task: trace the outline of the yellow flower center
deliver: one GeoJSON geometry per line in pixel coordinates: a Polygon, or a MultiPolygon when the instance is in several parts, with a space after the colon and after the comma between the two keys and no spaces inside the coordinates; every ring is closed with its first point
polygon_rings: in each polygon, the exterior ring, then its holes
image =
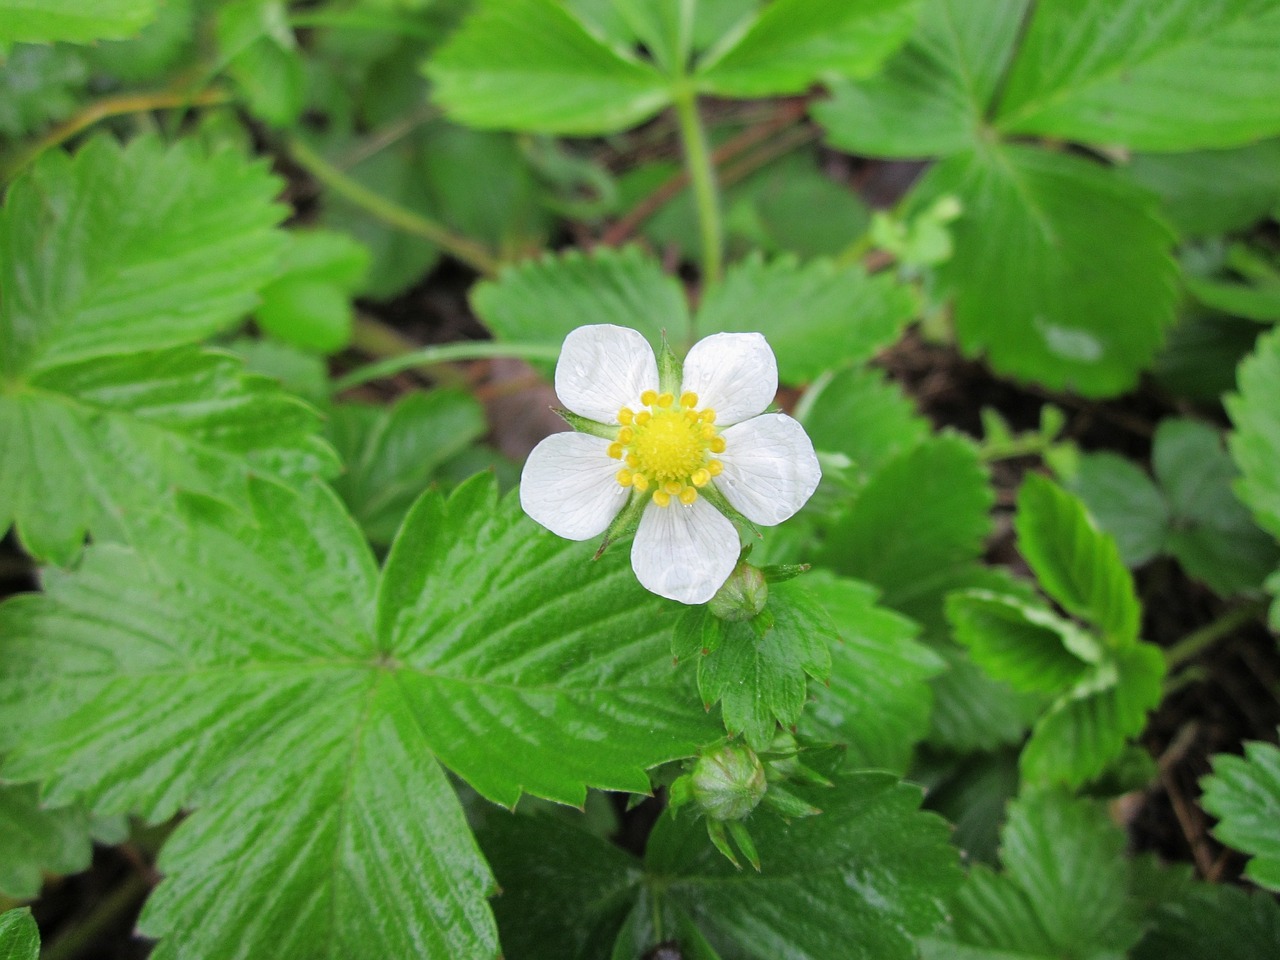
{"type": "Polygon", "coordinates": [[[714,425],[715,411],[709,408],[698,409],[698,396],[690,391],[681,395],[678,404],[673,394],[647,390],[640,397],[642,408],[638,412],[624,406],[617,415],[620,426],[616,439],[608,448],[608,455],[627,464],[615,475],[619,484],[643,492],[653,489],[653,502],[663,507],[669,506],[673,498],[688,506],[697,500],[697,491],[723,470],[722,464],[711,455],[724,452],[725,442],[714,425]]]}

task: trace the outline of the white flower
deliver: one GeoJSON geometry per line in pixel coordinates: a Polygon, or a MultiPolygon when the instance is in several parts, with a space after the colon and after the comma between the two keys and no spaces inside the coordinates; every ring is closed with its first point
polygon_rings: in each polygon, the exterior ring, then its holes
{"type": "Polygon", "coordinates": [[[679,392],[662,392],[656,358],[645,338],[635,330],[613,325],[590,325],[573,330],[565,340],[555,374],[556,393],[569,411],[593,422],[589,431],[552,434],[533,450],[523,470],[520,494],[525,513],[557,535],[581,541],[603,534],[629,500],[643,507],[631,554],[633,569],[641,584],[654,593],[691,605],[708,601],[732,572],[740,552],[738,529],[711,501],[721,499],[754,523],[771,527],[791,517],[814,492],[822,475],[812,444],[799,423],[786,415],[762,413],[777,393],[777,365],[771,349],[762,334],[717,333],[698,342],[685,359],[679,392]]]}

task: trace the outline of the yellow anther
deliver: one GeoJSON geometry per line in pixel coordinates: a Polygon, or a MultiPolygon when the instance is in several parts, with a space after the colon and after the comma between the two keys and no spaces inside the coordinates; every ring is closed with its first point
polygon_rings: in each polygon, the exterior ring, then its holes
{"type": "Polygon", "coordinates": [[[634,438],[634,430],[630,427],[624,427],[618,432],[617,439],[622,445],[630,444],[634,438]]]}
{"type": "Polygon", "coordinates": [[[631,471],[623,468],[616,473],[617,482],[624,487],[628,487],[632,485],[635,478],[631,471]]]}
{"type": "Polygon", "coordinates": [[[639,466],[639,460],[638,456],[634,454],[628,454],[625,459],[627,466],[634,470],[639,466]]]}
{"type": "Polygon", "coordinates": [[[642,426],[649,423],[653,417],[649,411],[641,411],[635,415],[634,422],[637,426],[642,426]]]}
{"type": "Polygon", "coordinates": [[[714,409],[708,408],[701,411],[700,416],[703,422],[710,424],[715,422],[716,416],[714,409]]]}
{"type": "Polygon", "coordinates": [[[622,407],[617,416],[618,422],[622,425],[629,425],[633,422],[635,415],[633,411],[627,407],[622,407]]]}
{"type": "Polygon", "coordinates": [[[698,401],[698,395],[693,392],[686,392],[681,395],[680,400],[681,406],[689,408],[696,408],[698,401]]]}
{"type": "Polygon", "coordinates": [[[650,389],[642,392],[640,399],[642,404],[646,406],[652,406],[658,398],[658,393],[655,391],[650,389]]]}
{"type": "Polygon", "coordinates": [[[708,469],[704,468],[694,472],[691,477],[691,483],[696,487],[704,487],[710,480],[712,475],[708,469]]]}
{"type": "Polygon", "coordinates": [[[717,436],[710,440],[709,448],[713,453],[722,453],[726,448],[726,442],[723,437],[717,436]]]}
{"type": "Polygon", "coordinates": [[[698,495],[696,490],[690,486],[683,489],[679,495],[679,500],[686,505],[690,505],[696,501],[698,495]]]}
{"type": "Polygon", "coordinates": [[[700,433],[703,439],[710,440],[716,436],[716,432],[714,427],[708,425],[701,428],[700,433]]]}
{"type": "Polygon", "coordinates": [[[684,485],[677,481],[668,481],[663,486],[664,489],[669,495],[676,496],[680,494],[684,485]]]}
{"type": "Polygon", "coordinates": [[[654,503],[660,507],[666,507],[670,505],[671,496],[664,491],[660,490],[659,491],[655,491],[652,497],[654,503]]]}
{"type": "Polygon", "coordinates": [[[624,446],[621,442],[613,442],[608,446],[607,451],[609,457],[615,459],[622,459],[624,446]]]}
{"type": "Polygon", "coordinates": [[[714,460],[709,460],[706,466],[707,471],[711,477],[719,476],[723,470],[723,465],[720,461],[714,460]]]}
{"type": "Polygon", "coordinates": [[[632,486],[638,491],[643,492],[647,490],[649,486],[649,481],[643,474],[635,473],[632,477],[632,486]]]}
{"type": "Polygon", "coordinates": [[[673,404],[674,400],[673,394],[665,392],[658,396],[656,402],[659,407],[668,408],[673,404]]]}
{"type": "Polygon", "coordinates": [[[685,420],[691,424],[696,424],[699,420],[697,412],[691,409],[683,411],[685,420]]]}

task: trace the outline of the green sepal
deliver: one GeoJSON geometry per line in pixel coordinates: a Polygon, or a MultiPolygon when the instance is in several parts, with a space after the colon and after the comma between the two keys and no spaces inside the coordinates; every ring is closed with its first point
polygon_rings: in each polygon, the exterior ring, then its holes
{"type": "Polygon", "coordinates": [[[726,823],[729,834],[732,838],[745,858],[749,861],[757,873],[761,872],[760,859],[755,845],[745,825],[740,821],[733,820],[726,823]]]}
{"type": "MultiPolygon", "coordinates": [[[[784,819],[801,818],[821,814],[821,809],[810,804],[776,784],[771,784],[762,802],[781,815],[784,819]]],[[[829,786],[831,781],[826,781],[829,786]]]]}
{"type": "Polygon", "coordinates": [[[664,330],[662,334],[661,347],[658,356],[658,364],[660,392],[672,394],[678,402],[683,381],[682,363],[671,349],[664,330]]]}
{"type": "Polygon", "coordinates": [[[617,439],[619,427],[615,425],[607,425],[576,414],[565,409],[553,408],[555,413],[559,416],[576,431],[608,440],[613,441],[617,439]]]}
{"type": "Polygon", "coordinates": [[[668,789],[668,808],[675,810],[693,801],[692,780],[690,774],[684,774],[673,781],[668,789]]]}
{"type": "Polygon", "coordinates": [[[598,549],[592,559],[599,559],[610,545],[620,538],[634,533],[639,524],[642,513],[649,500],[648,495],[633,489],[626,504],[610,524],[598,549]]]}
{"type": "Polygon", "coordinates": [[[783,564],[767,565],[760,568],[767,583],[780,583],[794,578],[810,570],[812,565],[807,563],[801,564],[783,564]]]}
{"type": "Polygon", "coordinates": [[[733,507],[724,495],[714,483],[710,483],[698,489],[699,495],[707,499],[713,506],[734,523],[751,531],[757,539],[764,539],[756,525],[733,507]]]}
{"type": "Polygon", "coordinates": [[[740,870],[741,866],[729,842],[724,821],[707,820],[706,825],[708,837],[715,848],[736,868],[740,870]]]}

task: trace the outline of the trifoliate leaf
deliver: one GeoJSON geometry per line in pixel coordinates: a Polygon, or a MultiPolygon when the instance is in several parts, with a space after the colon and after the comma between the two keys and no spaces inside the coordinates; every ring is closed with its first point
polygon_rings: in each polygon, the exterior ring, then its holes
{"type": "MultiPolygon", "coordinates": [[[[1247,892],[1233,885],[1201,883],[1184,876],[1175,881],[1166,881],[1162,885],[1172,889],[1158,891],[1162,896],[1151,897],[1153,904],[1148,928],[1143,938],[1131,952],[1132,960],[1167,960],[1173,956],[1183,960],[1271,960],[1280,950],[1280,905],[1273,896],[1261,891],[1247,892]]],[[[1152,887],[1147,877],[1138,889],[1150,896],[1152,887]]]]}
{"type": "Polygon", "coordinates": [[[0,785],[0,894],[17,899],[33,899],[39,895],[43,873],[74,873],[88,866],[91,854],[89,816],[78,806],[47,809],[40,804],[35,784],[0,785]]]}
{"type": "Polygon", "coordinates": [[[455,36],[431,58],[425,69],[435,85],[433,97],[455,121],[480,129],[510,129],[577,135],[612,133],[633,126],[656,113],[670,101],[668,82],[655,68],[598,40],[564,4],[553,0],[483,0],[455,36]]]}
{"type": "Polygon", "coordinates": [[[40,949],[40,940],[38,928],[29,908],[20,908],[0,913],[0,960],[38,960],[40,949]]]}
{"type": "Polygon", "coordinates": [[[939,817],[918,811],[920,792],[885,773],[836,775],[833,787],[803,790],[803,799],[823,809],[821,814],[786,823],[769,814],[759,814],[746,821],[763,866],[760,874],[738,871],[709,844],[703,824],[689,817],[664,816],[650,838],[645,864],[647,874],[663,878],[659,905],[687,917],[719,955],[764,960],[786,957],[798,960],[906,960],[917,955],[914,938],[935,928],[943,917],[942,900],[958,880],[954,851],[947,843],[948,828],[939,817]]]}
{"type": "Polygon", "coordinates": [[[0,134],[14,139],[36,132],[49,123],[64,119],[76,109],[85,93],[90,75],[82,51],[72,47],[21,44],[7,53],[0,52],[0,134]]]}
{"type": "Polygon", "coordinates": [[[1121,170],[1124,176],[1161,197],[1163,213],[1184,236],[1201,237],[1244,229],[1266,218],[1280,201],[1280,140],[1270,140],[1236,149],[1170,154],[1145,154],[1136,156],[1121,170]]]}
{"type": "Polygon", "coordinates": [[[233,504],[246,502],[248,477],[256,473],[292,480],[337,470],[333,451],[314,434],[320,423],[316,412],[266,379],[245,374],[239,360],[221,352],[181,347],[174,350],[95,359],[30,375],[25,384],[0,395],[0,442],[7,454],[0,463],[0,528],[14,524],[25,548],[35,557],[67,563],[77,554],[88,529],[98,537],[128,538],[142,515],[171,499],[175,490],[195,491],[233,504]]]}
{"type": "Polygon", "coordinates": [[[639,329],[655,348],[660,345],[663,329],[673,344],[686,346],[690,336],[688,308],[681,286],[661,269],[660,264],[636,246],[620,250],[600,249],[587,255],[573,250],[562,255],[549,255],[506,268],[496,280],[483,282],[474,288],[471,301],[478,316],[499,340],[560,345],[570,331],[586,324],[610,323],[639,329]]]}
{"type": "Polygon", "coordinates": [[[479,438],[486,430],[483,409],[468,393],[459,390],[438,390],[405,395],[389,408],[349,403],[331,409],[326,432],[347,468],[333,485],[369,539],[377,545],[389,545],[411,505],[430,484],[439,467],[479,438]]]}
{"type": "Polygon", "coordinates": [[[1010,58],[1029,0],[992,0],[976,5],[960,0],[929,0],[921,5],[918,23],[903,50],[889,60],[881,72],[861,81],[832,83],[832,99],[814,105],[814,116],[826,127],[829,143],[853,153],[892,157],[920,157],[951,154],[971,147],[980,137],[991,101],[1010,58]]]}
{"type": "Polygon", "coordinates": [[[1122,562],[1114,540],[1097,529],[1080,501],[1040,474],[1028,474],[1019,493],[1015,523],[1019,549],[1047,593],[1071,614],[1099,627],[1110,647],[1118,650],[1132,646],[1138,635],[1141,613],[1132,577],[1122,562]]]}
{"type": "Polygon", "coordinates": [[[1118,6],[1106,0],[1050,0],[1038,3],[1006,85],[999,112],[999,125],[1007,132],[1125,146],[1137,150],[1176,151],[1237,146],[1280,131],[1280,106],[1273,94],[1280,82],[1280,62],[1272,55],[1280,44],[1280,11],[1271,0],[1134,0],[1118,6]]]}
{"type": "Polygon", "coordinates": [[[954,293],[956,336],[969,353],[984,352],[998,372],[1058,389],[1067,388],[1092,396],[1110,395],[1130,387],[1151,359],[1173,314],[1176,268],[1169,253],[1172,236],[1156,215],[1154,200],[1099,165],[1076,156],[1013,145],[985,145],[945,160],[931,171],[914,194],[914,209],[923,209],[941,195],[958,196],[965,213],[952,224],[955,254],[937,269],[944,289],[954,293]]]}
{"type": "Polygon", "coordinates": [[[1081,455],[1076,473],[1070,484],[1071,489],[1083,502],[1102,528],[1114,538],[1122,560],[1130,568],[1141,566],[1163,551],[1170,523],[1169,507],[1161,490],[1137,464],[1121,455],[1109,452],[1081,455]]]}
{"type": "Polygon", "coordinates": [[[801,265],[795,257],[781,257],[767,264],[757,255],[740,262],[728,271],[723,281],[708,292],[697,313],[697,326],[700,336],[720,331],[764,333],[776,355],[780,379],[786,383],[801,383],[813,379],[825,370],[864,362],[897,338],[916,310],[915,295],[888,273],[870,278],[861,267],[839,267],[827,260],[801,265]]]}
{"type": "Polygon", "coordinates": [[[923,956],[931,960],[989,957],[1014,958],[1117,958],[1141,936],[1136,907],[1129,897],[1124,835],[1109,820],[1100,806],[1059,793],[1030,793],[1011,805],[1008,821],[1002,833],[1001,859],[1005,870],[999,874],[982,865],[974,868],[952,902],[952,940],[926,942],[923,956]]]}
{"type": "Polygon", "coordinates": [[[252,517],[193,497],[186,528],[160,516],[134,549],[104,544],[90,549],[77,573],[47,576],[48,595],[20,596],[0,607],[0,709],[6,778],[42,778],[49,803],[82,797],[100,811],[128,810],[156,821],[183,807],[196,807],[161,855],[165,880],[143,915],[141,930],[162,940],[161,958],[272,954],[277,957],[497,956],[497,939],[484,899],[492,885],[437,756],[490,798],[512,805],[523,790],[580,804],[587,784],[648,791],[644,767],[691,753],[717,731],[674,677],[665,650],[673,611],[637,586],[624,557],[589,563],[590,549],[545,534],[524,518],[514,497],[499,502],[491,479],[479,478],[446,500],[429,492],[410,513],[380,581],[362,537],[333,494],[316,482],[298,493],[267,483],[254,484],[252,517]]]}
{"type": "MultiPolygon", "coordinates": [[[[723,622],[717,647],[698,659],[698,687],[707,709],[720,701],[725,725],[732,735],[742,734],[748,744],[761,751],[772,741],[778,722],[788,728],[798,722],[806,700],[807,677],[825,681],[831,670],[830,644],[838,639],[835,626],[820,602],[810,596],[801,581],[772,584],[764,612],[748,622],[723,622]]],[[[705,617],[713,616],[705,607],[697,611],[705,617]]]]}
{"type": "Polygon", "coordinates": [[[816,572],[804,576],[803,584],[832,620],[839,641],[831,646],[831,675],[825,686],[812,685],[810,695],[817,701],[809,704],[801,718],[800,730],[816,739],[846,744],[849,767],[879,769],[904,772],[909,762],[913,745],[923,739],[928,727],[932,697],[927,680],[944,669],[944,660],[914,638],[919,629],[913,622],[876,604],[876,590],[865,584],[816,572]]]}
{"type": "Polygon", "coordinates": [[[974,444],[957,436],[945,435],[931,439],[897,457],[877,471],[828,532],[819,560],[835,572],[876,585],[883,591],[883,602],[919,621],[939,620],[943,596],[979,557],[990,526],[989,513],[994,498],[974,444]]]}
{"type": "Polygon", "coordinates": [[[0,381],[10,382],[93,357],[191,343],[237,322],[254,303],[257,289],[273,275],[285,237],[274,227],[285,211],[272,201],[280,186],[262,162],[249,163],[233,150],[208,155],[187,140],[167,148],[148,136],[123,147],[101,136],[70,158],[54,150],[44,154],[31,171],[12,186],[0,222],[0,357],[0,381]]]}
{"type": "Polygon", "coordinates": [[[1201,801],[1204,808],[1221,821],[1213,832],[1223,843],[1253,856],[1244,873],[1254,882],[1273,891],[1280,891],[1280,839],[1275,826],[1280,818],[1280,749],[1269,743],[1247,742],[1244,757],[1221,754],[1213,758],[1213,774],[1203,780],[1204,794],[1201,801]]]}
{"type": "Polygon", "coordinates": [[[1254,354],[1241,364],[1238,373],[1239,395],[1227,396],[1225,403],[1236,428],[1230,443],[1230,451],[1242,474],[1236,488],[1241,499],[1252,511],[1258,523],[1275,537],[1280,538],[1280,440],[1280,330],[1259,338],[1254,354]]]}
{"type": "Polygon", "coordinates": [[[156,0],[97,0],[89,7],[81,0],[0,0],[0,44],[15,41],[46,43],[54,41],[86,42],[98,39],[124,37],[136,32],[156,16],[156,0]]]}
{"type": "Polygon", "coordinates": [[[903,42],[914,22],[913,0],[866,0],[855,4],[833,3],[828,0],[776,0],[762,8],[752,23],[699,64],[694,80],[701,91],[719,96],[754,97],[803,92],[824,75],[866,76],[903,42]]]}

